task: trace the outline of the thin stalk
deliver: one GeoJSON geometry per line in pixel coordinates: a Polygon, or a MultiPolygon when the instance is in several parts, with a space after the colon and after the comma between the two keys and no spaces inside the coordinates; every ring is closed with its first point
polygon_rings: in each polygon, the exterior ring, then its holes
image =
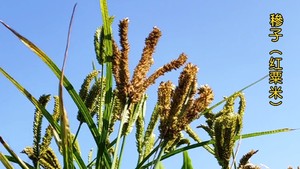
{"type": "Polygon", "coordinates": [[[120,152],[118,165],[117,169],[121,168],[120,167],[121,162],[122,160],[123,152],[125,145],[126,139],[127,137],[125,136],[127,135],[123,136],[123,138],[120,152]]]}
{"type": "Polygon", "coordinates": [[[112,167],[110,168],[114,169],[116,165],[118,153],[119,145],[122,133],[123,127],[124,124],[127,119],[126,120],[127,115],[126,117],[126,112],[128,108],[129,107],[127,101],[126,103],[123,110],[122,115],[122,116],[118,132],[117,142],[116,143],[115,152],[113,160],[112,167]]]}
{"type": "Polygon", "coordinates": [[[136,169],[138,169],[151,157],[154,153],[154,157],[155,157],[157,152],[160,147],[161,143],[161,140],[159,139],[157,139],[154,144],[155,146],[157,144],[159,140],[160,140],[159,144],[144,158],[143,159],[137,166],[136,169]]]}
{"type": "MultiPolygon", "coordinates": [[[[187,150],[192,149],[199,147],[201,147],[205,145],[212,144],[213,142],[213,140],[208,140],[210,141],[202,141],[204,142],[194,144],[181,148],[175,150],[162,156],[160,160],[161,161],[165,159],[170,157],[187,150]]],[[[135,169],[144,169],[152,165],[157,161],[155,160],[152,161],[143,166],[142,165],[141,167],[142,163],[137,167],[140,167],[135,169]]],[[[144,159],[143,162],[144,164],[144,159]]]]}
{"type": "MultiPolygon", "coordinates": [[[[17,163],[18,163],[17,159],[14,158],[14,157],[7,155],[5,155],[5,159],[6,157],[10,162],[17,163]]],[[[29,169],[36,169],[34,167],[29,164],[25,162],[24,162],[29,169]]]]}
{"type": "Polygon", "coordinates": [[[83,123],[81,121],[78,127],[74,138],[72,144],[72,146],[74,146],[74,142],[75,143],[78,136],[80,130],[83,123]]]}
{"type": "Polygon", "coordinates": [[[142,161],[137,165],[136,169],[140,169],[145,162],[156,152],[158,151],[156,150],[158,150],[160,146],[159,145],[155,147],[142,161]]]}
{"type": "Polygon", "coordinates": [[[99,116],[98,121],[98,130],[100,134],[102,130],[103,121],[102,108],[103,92],[102,90],[103,88],[104,71],[104,67],[105,66],[101,65],[101,81],[100,85],[101,83],[101,87],[100,100],[99,105],[100,109],[99,107],[98,118],[99,116]]]}
{"type": "MultiPolygon", "coordinates": [[[[240,92],[241,92],[254,85],[268,77],[270,76],[268,75],[266,75],[256,81],[239,90],[230,96],[229,97],[233,96],[235,93],[240,92]]],[[[224,101],[225,103],[226,99],[224,99],[220,101],[219,102],[212,106],[208,109],[200,113],[202,114],[199,115],[203,115],[208,112],[212,110],[223,103],[224,101]]]]}
{"type": "Polygon", "coordinates": [[[6,158],[4,154],[3,155],[1,151],[0,153],[0,160],[4,166],[8,169],[12,169],[15,168],[11,165],[13,164],[10,164],[9,160],[6,158]]]}
{"type": "Polygon", "coordinates": [[[108,150],[110,148],[114,145],[115,145],[115,144],[117,140],[117,138],[116,138],[111,142],[110,143],[108,146],[108,150]]]}
{"type": "Polygon", "coordinates": [[[161,148],[160,152],[159,152],[157,160],[155,160],[155,164],[153,168],[154,169],[158,169],[158,164],[160,161],[162,157],[164,150],[165,152],[165,148],[166,146],[168,141],[164,141],[161,148]]]}
{"type": "Polygon", "coordinates": [[[63,63],[61,70],[61,74],[59,82],[59,105],[61,117],[61,135],[60,135],[62,142],[63,158],[64,164],[64,168],[67,169],[71,169],[74,167],[73,162],[73,149],[72,151],[73,146],[71,145],[70,147],[70,141],[71,143],[70,136],[70,131],[68,118],[67,113],[64,108],[63,97],[63,86],[64,76],[65,66],[67,61],[69,45],[70,45],[70,38],[72,27],[73,20],[77,4],[75,4],[73,8],[73,9],[69,25],[67,40],[64,56],[63,63]]]}
{"type": "Polygon", "coordinates": [[[22,159],[21,161],[21,158],[16,155],[16,154],[10,147],[2,138],[0,135],[0,141],[1,143],[4,147],[11,155],[16,161],[22,169],[29,169],[26,165],[22,159]]]}
{"type": "Polygon", "coordinates": [[[241,143],[242,139],[240,135],[240,138],[237,143],[236,150],[235,152],[232,152],[232,158],[233,160],[230,168],[232,168],[234,166],[235,169],[237,169],[236,160],[237,156],[241,143]]]}

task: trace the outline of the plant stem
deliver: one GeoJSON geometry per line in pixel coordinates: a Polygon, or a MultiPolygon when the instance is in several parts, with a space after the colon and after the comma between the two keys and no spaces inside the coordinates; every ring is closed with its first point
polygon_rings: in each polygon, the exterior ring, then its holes
{"type": "Polygon", "coordinates": [[[122,133],[124,123],[126,120],[126,113],[128,110],[127,111],[128,106],[128,102],[126,102],[126,103],[123,110],[122,115],[122,116],[118,132],[117,142],[116,143],[115,152],[112,165],[111,168],[114,169],[116,165],[118,153],[119,146],[120,140],[122,133]]]}
{"type": "Polygon", "coordinates": [[[159,149],[160,145],[156,146],[142,161],[137,165],[136,169],[140,169],[145,162],[159,149]]]}
{"type": "Polygon", "coordinates": [[[73,140],[72,146],[74,146],[74,142],[75,143],[78,136],[80,130],[83,123],[81,121],[76,132],[75,136],[73,140]]]}
{"type": "Polygon", "coordinates": [[[163,141],[161,148],[161,150],[159,152],[157,160],[155,160],[155,164],[153,169],[158,169],[157,166],[158,168],[158,163],[159,163],[163,154],[165,150],[165,148],[167,144],[168,141],[163,141]]]}
{"type": "Polygon", "coordinates": [[[99,133],[101,133],[103,125],[103,121],[102,106],[102,101],[104,96],[103,93],[102,89],[105,87],[103,87],[104,71],[104,67],[105,66],[101,65],[101,89],[100,98],[99,105],[100,109],[99,107],[98,118],[99,116],[98,121],[98,129],[99,133]]]}
{"type": "Polygon", "coordinates": [[[126,139],[127,137],[125,136],[127,135],[123,136],[123,138],[120,152],[118,165],[117,169],[121,168],[120,167],[120,166],[122,159],[123,152],[125,145],[126,139]]]}

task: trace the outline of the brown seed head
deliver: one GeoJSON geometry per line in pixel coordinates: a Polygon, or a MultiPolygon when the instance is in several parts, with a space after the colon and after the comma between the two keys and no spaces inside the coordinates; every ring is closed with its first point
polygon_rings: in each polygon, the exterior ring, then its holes
{"type": "Polygon", "coordinates": [[[152,31],[146,39],[145,42],[145,46],[143,51],[142,56],[137,66],[134,71],[133,78],[131,82],[132,85],[134,89],[138,89],[139,88],[143,85],[146,78],[146,75],[149,70],[151,66],[154,62],[152,56],[154,52],[156,46],[161,35],[161,31],[156,27],[154,27],[152,31]]]}
{"type": "Polygon", "coordinates": [[[199,118],[199,113],[201,113],[203,111],[210,105],[214,98],[214,95],[212,89],[207,85],[202,85],[198,90],[199,97],[196,99],[192,107],[189,111],[189,121],[191,121],[197,118],[199,118]]]}
{"type": "Polygon", "coordinates": [[[183,71],[180,75],[179,79],[179,83],[175,90],[173,101],[172,105],[171,110],[172,115],[177,116],[182,108],[182,107],[189,95],[190,89],[193,89],[192,83],[193,84],[195,85],[196,77],[196,75],[198,71],[198,67],[190,63],[188,64],[187,64],[183,71]]]}

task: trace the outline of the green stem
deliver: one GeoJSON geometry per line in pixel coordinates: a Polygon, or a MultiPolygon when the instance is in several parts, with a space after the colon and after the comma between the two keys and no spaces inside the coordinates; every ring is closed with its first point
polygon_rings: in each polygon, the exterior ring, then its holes
{"type": "Polygon", "coordinates": [[[164,141],[161,148],[160,152],[159,152],[157,160],[155,160],[155,162],[154,169],[158,169],[158,164],[160,161],[162,157],[163,153],[165,150],[166,144],[167,146],[167,141],[164,141]]]}
{"type": "Polygon", "coordinates": [[[156,146],[142,161],[137,165],[136,169],[140,169],[145,162],[156,152],[157,152],[158,148],[159,150],[160,145],[156,146]]]}
{"type": "Polygon", "coordinates": [[[103,119],[102,110],[102,101],[104,96],[103,93],[102,89],[105,87],[103,87],[104,71],[104,67],[105,66],[101,65],[101,89],[100,98],[99,105],[100,109],[99,107],[98,118],[99,116],[98,121],[98,129],[99,133],[101,133],[103,124],[103,120],[102,117],[103,119]]]}
{"type": "Polygon", "coordinates": [[[120,124],[118,132],[118,135],[116,144],[114,156],[112,166],[111,168],[114,169],[116,165],[118,153],[119,146],[120,140],[122,133],[124,123],[126,120],[126,112],[129,106],[128,107],[128,102],[126,102],[126,103],[123,110],[122,114],[122,118],[120,124]]]}
{"type": "MultiPolygon", "coordinates": [[[[170,157],[180,153],[187,150],[192,149],[199,147],[201,147],[205,145],[212,144],[213,142],[213,140],[208,140],[210,141],[202,141],[204,142],[194,144],[181,148],[175,150],[162,156],[160,160],[162,161],[163,160],[167,158],[171,158],[170,157]]],[[[157,161],[155,160],[154,160],[150,162],[143,166],[141,166],[143,162],[147,160],[144,159],[140,165],[137,167],[140,167],[135,169],[144,169],[152,165],[157,161]]]]}
{"type": "Polygon", "coordinates": [[[78,136],[80,130],[83,123],[81,121],[80,123],[77,130],[73,141],[72,146],[74,146],[74,144],[78,136]]]}
{"type": "MultiPolygon", "coordinates": [[[[256,81],[239,90],[233,94],[228,97],[232,97],[235,93],[241,92],[254,85],[268,77],[270,75],[266,75],[256,81]]],[[[205,115],[203,114],[207,113],[212,110],[216,107],[220,105],[227,100],[225,99],[224,99],[220,101],[219,102],[212,106],[208,109],[200,113],[202,114],[199,115],[205,115]]]]}
{"type": "Polygon", "coordinates": [[[122,159],[123,152],[125,145],[126,140],[126,136],[123,136],[123,138],[120,152],[118,165],[117,169],[121,168],[120,167],[120,166],[122,159]]]}
{"type": "Polygon", "coordinates": [[[4,147],[11,155],[16,161],[22,169],[29,169],[26,165],[24,161],[19,157],[17,155],[9,146],[2,138],[0,135],[0,142],[4,147]]]}

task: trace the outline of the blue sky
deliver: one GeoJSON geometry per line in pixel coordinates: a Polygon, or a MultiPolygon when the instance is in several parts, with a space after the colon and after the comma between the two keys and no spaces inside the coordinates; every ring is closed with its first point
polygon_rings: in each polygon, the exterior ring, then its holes
{"type": "MultiPolygon", "coordinates": [[[[145,39],[154,26],[160,27],[163,35],[159,42],[154,56],[155,62],[151,72],[176,57],[183,52],[189,56],[189,61],[199,66],[198,84],[209,84],[214,90],[216,102],[260,78],[268,74],[269,50],[278,49],[283,52],[281,64],[283,68],[283,100],[283,104],[278,107],[269,105],[269,91],[270,85],[266,79],[245,91],[247,106],[244,118],[244,124],[243,133],[247,133],[288,127],[293,128],[300,128],[298,104],[300,93],[296,80],[299,76],[298,64],[300,60],[298,56],[299,22],[298,12],[300,8],[300,1],[291,0],[281,1],[261,1],[257,0],[247,1],[182,1],[163,0],[165,1],[108,1],[109,13],[115,16],[113,27],[116,40],[118,21],[126,17],[130,19],[129,32],[129,40],[131,45],[130,58],[130,68],[133,69],[139,60],[145,39]],[[277,43],[271,42],[270,33],[269,17],[270,13],[281,13],[285,20],[281,27],[283,36],[277,43]]],[[[98,1],[74,1],[62,2],[57,0],[49,1],[39,1],[33,0],[29,2],[12,0],[0,3],[0,19],[39,46],[60,66],[62,62],[65,47],[68,24],[73,5],[78,2],[73,28],[66,72],[68,78],[78,91],[84,77],[91,69],[91,62],[95,60],[93,45],[93,35],[96,28],[102,24],[98,1]]],[[[57,95],[57,88],[58,80],[39,59],[5,28],[0,26],[0,51],[1,61],[0,66],[9,73],[36,97],[44,93],[57,95]]],[[[32,123],[34,108],[28,100],[7,80],[0,76],[0,103],[1,107],[0,116],[0,134],[11,146],[16,152],[20,152],[24,147],[32,144],[32,123]]],[[[239,157],[251,149],[259,149],[258,153],[252,159],[252,163],[263,164],[274,169],[300,165],[299,161],[300,141],[299,131],[285,133],[242,140],[239,152],[239,157]]],[[[190,151],[195,168],[219,168],[215,158],[201,148],[190,151]]],[[[148,90],[149,95],[147,118],[151,112],[156,98],[157,83],[171,79],[175,84],[180,71],[169,73],[148,90]]],[[[128,142],[122,168],[132,168],[136,163],[135,141],[133,136],[128,142]]],[[[92,147],[88,131],[85,126],[79,140],[82,145],[82,154],[87,156],[88,151],[92,147]]],[[[67,108],[74,132],[78,124],[76,120],[77,111],[75,105],[70,102],[70,98],[66,96],[67,108]]],[[[163,162],[166,168],[181,168],[182,155],[178,155],[173,158],[163,162]]],[[[201,129],[195,129],[204,140],[209,138],[201,129]]],[[[204,122],[202,118],[192,124],[196,126],[204,122]]],[[[0,151],[5,152],[1,145],[0,151]]],[[[26,158],[22,153],[20,157],[26,158]]],[[[52,110],[51,104],[48,109],[52,110]]]]}

